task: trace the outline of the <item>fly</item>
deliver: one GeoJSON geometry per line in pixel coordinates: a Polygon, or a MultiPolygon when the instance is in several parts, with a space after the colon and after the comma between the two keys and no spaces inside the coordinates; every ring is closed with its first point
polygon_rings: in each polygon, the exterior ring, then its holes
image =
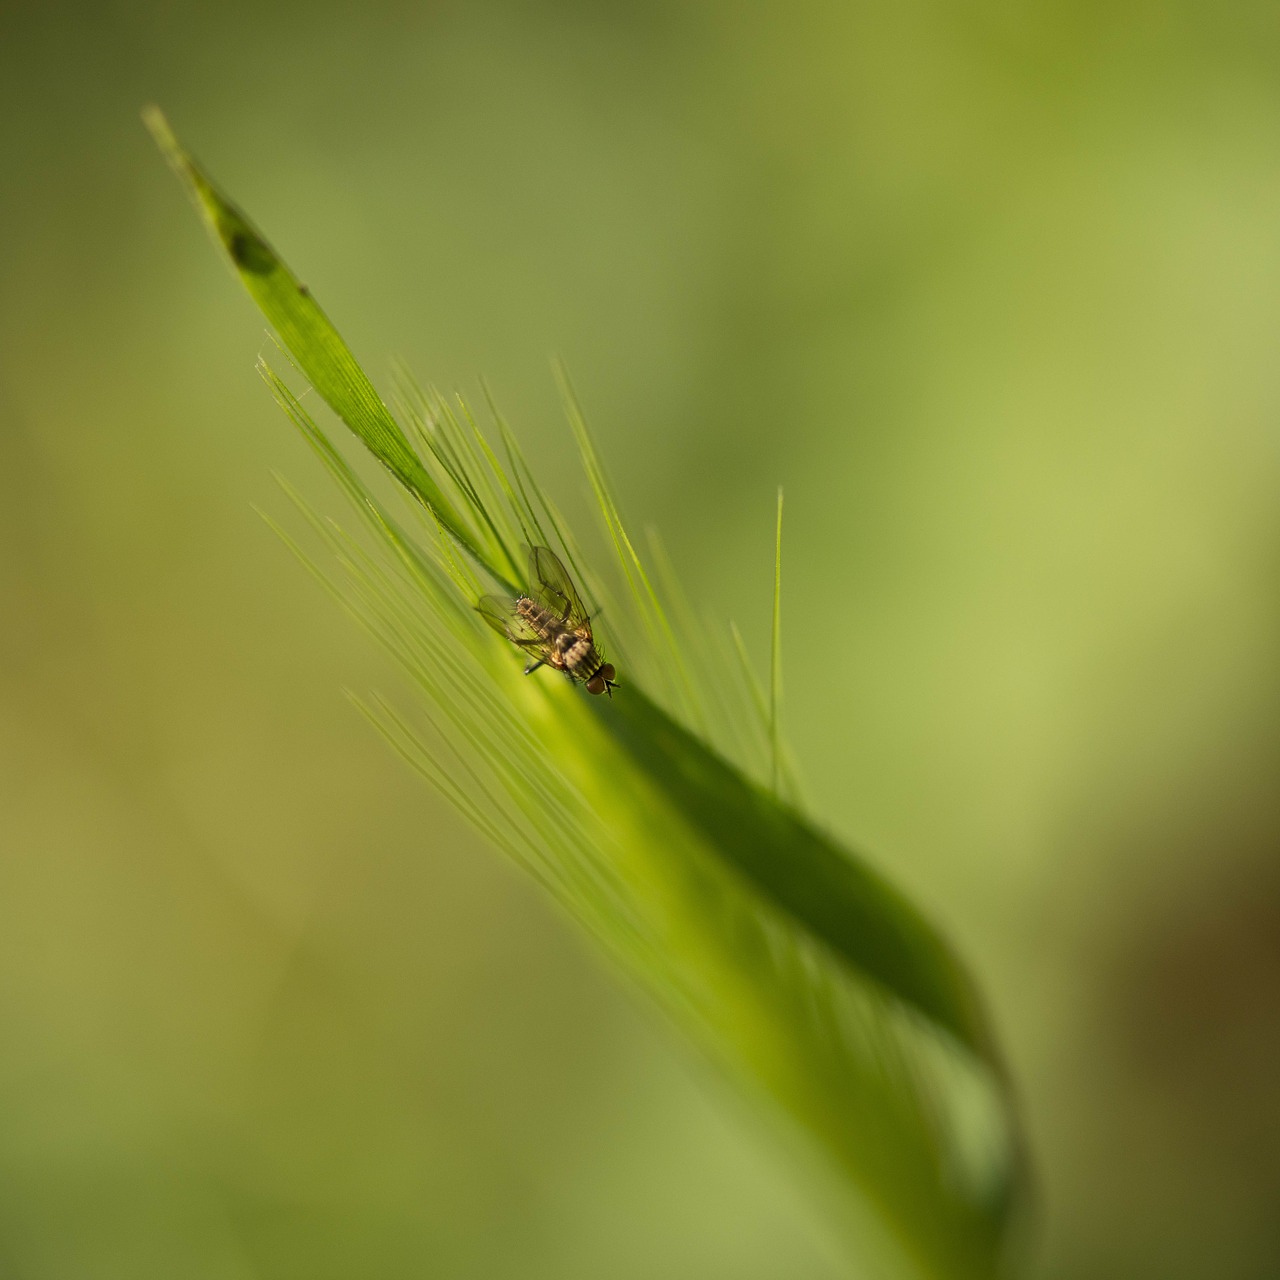
{"type": "Polygon", "coordinates": [[[557,555],[544,545],[529,548],[528,576],[530,584],[528,593],[515,598],[488,594],[481,598],[476,608],[489,625],[531,657],[525,675],[545,664],[564,673],[572,680],[583,683],[590,694],[610,693],[616,685],[614,665],[604,661],[596,647],[591,628],[591,620],[570,577],[557,555]]]}

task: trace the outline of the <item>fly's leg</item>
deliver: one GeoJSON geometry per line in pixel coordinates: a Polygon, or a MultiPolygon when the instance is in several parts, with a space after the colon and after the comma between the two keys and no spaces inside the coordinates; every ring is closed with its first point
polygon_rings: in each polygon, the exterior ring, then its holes
{"type": "Polygon", "coordinates": [[[528,675],[532,673],[545,664],[545,659],[541,659],[536,662],[526,667],[523,674],[528,675]]]}

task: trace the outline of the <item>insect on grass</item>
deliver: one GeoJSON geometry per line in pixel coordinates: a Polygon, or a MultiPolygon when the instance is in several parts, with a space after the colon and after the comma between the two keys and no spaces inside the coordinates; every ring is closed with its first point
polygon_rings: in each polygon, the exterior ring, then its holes
{"type": "Polygon", "coordinates": [[[485,595],[476,608],[491,627],[529,655],[532,660],[525,670],[527,675],[545,664],[566,674],[572,681],[584,683],[589,694],[611,693],[616,684],[614,665],[605,661],[596,647],[589,616],[565,567],[555,553],[543,545],[529,548],[528,570],[529,592],[516,597],[485,595]]]}

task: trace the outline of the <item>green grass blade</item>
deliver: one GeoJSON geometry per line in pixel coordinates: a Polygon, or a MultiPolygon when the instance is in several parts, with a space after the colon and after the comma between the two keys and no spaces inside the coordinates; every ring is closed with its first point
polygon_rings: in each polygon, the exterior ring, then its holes
{"type": "Polygon", "coordinates": [[[635,688],[613,706],[591,704],[608,732],[727,863],[812,936],[819,938],[853,971],[873,980],[888,994],[917,1009],[994,1067],[994,1046],[983,1006],[967,973],[942,938],[907,901],[861,861],[855,859],[778,802],[772,794],[752,784],[635,688]]]}
{"type": "Polygon", "coordinates": [[[478,546],[476,539],[423,464],[371,382],[319,304],[239,208],[223,195],[177,140],[162,112],[148,107],[143,118],[157,144],[188,191],[217,244],[299,368],[332,409],[394,476],[429,508],[444,528],[484,567],[498,579],[510,584],[508,578],[478,546]]]}
{"type": "Polygon", "coordinates": [[[1000,1272],[1009,1227],[1026,1186],[1025,1156],[1008,1080],[975,984],[945,941],[903,896],[779,797],[794,793],[781,731],[781,492],[777,508],[770,664],[767,692],[746,663],[712,693],[704,673],[725,660],[725,651],[703,650],[663,558],[651,574],[626,529],[585,422],[562,374],[570,418],[614,558],[610,573],[586,554],[534,477],[508,425],[498,420],[506,467],[466,409],[416,394],[408,417],[426,445],[420,456],[318,306],[239,211],[207,182],[155,112],[147,121],[236,270],[306,377],[415,500],[417,527],[402,524],[365,483],[276,373],[263,369],[273,393],[359,515],[358,533],[349,534],[296,501],[344,580],[337,594],[403,667],[419,699],[414,716],[378,699],[359,702],[401,754],[496,845],[522,863],[590,932],[672,1020],[748,1091],[778,1105],[838,1174],[841,1206],[873,1215],[901,1274],[945,1280],[990,1280],[1000,1272]],[[589,596],[610,601],[606,625],[628,660],[614,699],[591,698],[559,679],[521,676],[522,656],[484,626],[473,609],[482,581],[459,548],[492,577],[510,576],[515,544],[534,530],[550,533],[589,596]],[[739,724],[751,725],[761,783],[728,763],[726,744],[739,724]],[[736,687],[741,705],[716,724],[715,706],[736,687]]]}

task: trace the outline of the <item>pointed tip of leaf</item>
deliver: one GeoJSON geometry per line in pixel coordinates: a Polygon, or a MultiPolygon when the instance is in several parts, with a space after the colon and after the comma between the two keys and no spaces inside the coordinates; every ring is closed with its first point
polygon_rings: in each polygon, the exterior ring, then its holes
{"type": "Polygon", "coordinates": [[[142,121],[162,151],[167,154],[179,148],[174,134],[162,109],[156,103],[147,103],[141,110],[142,121]]]}

